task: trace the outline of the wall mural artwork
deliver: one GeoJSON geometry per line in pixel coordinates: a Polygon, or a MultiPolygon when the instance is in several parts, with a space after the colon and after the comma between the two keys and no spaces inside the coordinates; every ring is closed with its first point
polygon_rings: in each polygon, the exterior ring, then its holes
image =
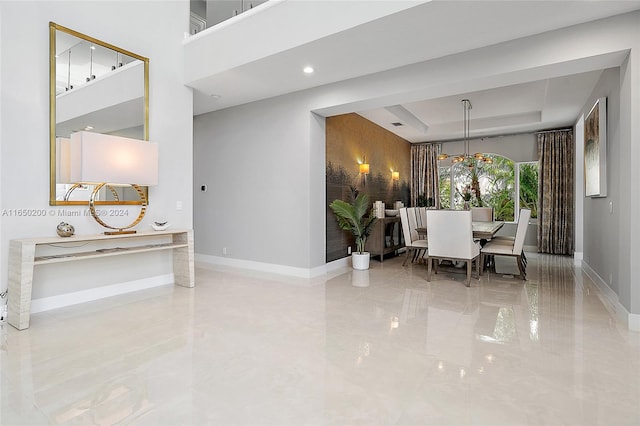
{"type": "MultiPolygon", "coordinates": [[[[326,195],[328,203],[336,199],[341,199],[345,201],[351,201],[352,187],[369,195],[371,201],[383,201],[390,210],[395,201],[402,201],[407,206],[409,205],[410,191],[408,182],[404,180],[396,181],[391,179],[391,172],[388,177],[380,173],[372,174],[365,177],[356,172],[350,173],[343,167],[334,165],[330,160],[326,166],[326,195]]],[[[334,216],[327,206],[327,241],[326,254],[328,262],[344,257],[346,253],[345,247],[355,245],[353,237],[339,228],[334,216]]]]}
{"type": "Polygon", "coordinates": [[[596,197],[602,197],[606,196],[606,121],[607,114],[606,103],[606,97],[598,99],[593,106],[585,119],[584,144],[584,154],[585,196],[596,197]]]}
{"type": "Polygon", "coordinates": [[[340,229],[328,204],[337,199],[350,201],[352,196],[352,187],[368,195],[372,204],[380,200],[391,210],[395,201],[401,201],[408,207],[410,200],[409,178],[411,173],[410,162],[410,143],[396,135],[356,114],[352,113],[326,118],[326,262],[347,257],[348,247],[354,247],[353,237],[347,232],[340,229]],[[368,168],[360,167],[364,164],[369,164],[368,168]]]}

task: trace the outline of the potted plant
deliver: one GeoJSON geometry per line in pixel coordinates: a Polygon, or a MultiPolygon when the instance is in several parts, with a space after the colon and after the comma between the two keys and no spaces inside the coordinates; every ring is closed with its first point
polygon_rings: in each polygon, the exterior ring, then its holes
{"type": "Polygon", "coordinates": [[[352,253],[352,264],[354,269],[365,270],[369,268],[370,253],[365,252],[366,241],[373,228],[373,225],[377,219],[373,214],[373,209],[369,207],[369,198],[367,194],[359,193],[355,188],[351,188],[353,201],[350,204],[342,200],[335,200],[329,205],[336,216],[339,227],[344,230],[350,231],[355,238],[357,252],[352,253]],[[364,216],[368,213],[368,217],[364,216]]]}

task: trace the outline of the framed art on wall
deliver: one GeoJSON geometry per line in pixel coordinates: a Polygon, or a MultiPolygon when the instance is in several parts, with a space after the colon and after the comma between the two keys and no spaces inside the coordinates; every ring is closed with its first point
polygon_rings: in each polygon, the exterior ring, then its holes
{"type": "Polygon", "coordinates": [[[584,129],[584,166],[585,196],[592,197],[606,197],[606,117],[607,119],[606,97],[602,97],[595,102],[590,111],[585,118],[584,129]]]}

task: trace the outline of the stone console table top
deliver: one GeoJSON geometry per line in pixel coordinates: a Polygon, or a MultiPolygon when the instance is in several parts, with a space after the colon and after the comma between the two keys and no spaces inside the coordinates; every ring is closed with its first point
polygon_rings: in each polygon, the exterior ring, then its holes
{"type": "Polygon", "coordinates": [[[193,231],[189,229],[176,229],[172,230],[138,232],[134,234],[112,235],[76,235],[69,237],[46,237],[10,240],[9,269],[8,323],[21,331],[29,327],[34,266],[44,264],[56,263],[111,256],[120,256],[129,254],[162,250],[173,250],[173,268],[175,284],[185,287],[195,287],[193,231]],[[73,246],[77,243],[95,243],[100,247],[90,251],[85,247],[73,246]],[[54,252],[43,254],[37,253],[38,249],[43,249],[48,246],[53,248],[54,252]]]}

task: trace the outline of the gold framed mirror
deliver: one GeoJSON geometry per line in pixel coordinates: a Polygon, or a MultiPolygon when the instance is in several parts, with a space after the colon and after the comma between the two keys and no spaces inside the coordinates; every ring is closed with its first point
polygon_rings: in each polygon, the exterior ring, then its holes
{"type": "MultiPolygon", "coordinates": [[[[54,23],[49,22],[50,46],[50,205],[87,205],[93,189],[92,185],[78,185],[68,181],[68,165],[65,160],[66,150],[71,133],[81,130],[145,140],[149,140],[149,59],[102,41],[54,23]]],[[[130,188],[107,186],[103,187],[95,204],[141,204],[139,194],[130,188]]]]}

